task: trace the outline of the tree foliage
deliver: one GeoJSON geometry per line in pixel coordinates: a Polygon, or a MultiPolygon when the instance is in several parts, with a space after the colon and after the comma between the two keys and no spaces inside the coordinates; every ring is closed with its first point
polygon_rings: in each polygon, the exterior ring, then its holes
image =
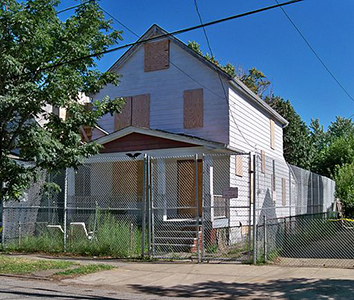
{"type": "Polygon", "coordinates": [[[41,168],[51,172],[67,167],[77,167],[82,158],[98,153],[99,147],[96,143],[82,144],[79,132],[81,126],[86,125],[93,127],[102,115],[119,111],[123,104],[122,99],[111,99],[107,96],[100,102],[95,102],[93,110],[86,110],[79,100],[79,92],[88,94],[96,93],[107,84],[118,85],[119,79],[115,73],[95,71],[96,60],[92,58],[84,58],[55,68],[51,66],[102,51],[121,40],[121,32],[113,30],[109,22],[105,21],[103,14],[94,0],[78,7],[73,15],[63,22],[58,18],[55,9],[59,2],[58,0],[29,0],[22,2],[14,0],[0,0],[0,164],[0,182],[5,183],[6,188],[0,187],[0,199],[19,198],[21,190],[29,185],[41,168]],[[46,111],[45,107],[57,107],[66,108],[69,118],[62,120],[53,112],[46,111]],[[14,161],[8,156],[13,152],[17,152],[21,160],[35,162],[30,168],[14,161]],[[43,120],[42,126],[36,121],[43,120]]]}
{"type": "Polygon", "coordinates": [[[336,190],[335,194],[337,198],[339,198],[342,202],[345,215],[353,217],[354,215],[354,163],[350,163],[336,168],[335,174],[336,190]]]}
{"type": "Polygon", "coordinates": [[[197,53],[202,56],[206,59],[220,68],[230,76],[235,78],[236,74],[235,68],[232,64],[228,63],[225,65],[224,66],[219,63],[220,62],[216,60],[214,56],[212,56],[208,53],[207,53],[204,55],[200,48],[200,44],[194,41],[189,41],[188,43],[188,47],[195,51],[197,53]]]}

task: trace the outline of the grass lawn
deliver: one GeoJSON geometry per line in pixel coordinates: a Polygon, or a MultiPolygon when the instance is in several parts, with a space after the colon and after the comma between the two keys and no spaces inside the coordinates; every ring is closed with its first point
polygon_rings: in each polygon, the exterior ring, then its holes
{"type": "Polygon", "coordinates": [[[73,277],[97,272],[105,270],[109,270],[115,268],[109,265],[99,264],[80,265],[76,263],[68,261],[54,260],[41,260],[22,258],[0,255],[0,274],[15,274],[19,275],[30,274],[41,271],[62,269],[63,271],[58,272],[53,275],[68,276],[73,277]]]}
{"type": "Polygon", "coordinates": [[[40,271],[44,270],[57,269],[67,269],[75,264],[72,262],[65,261],[47,260],[35,260],[23,258],[10,257],[6,256],[0,255],[0,273],[5,274],[29,274],[40,271]]]}
{"type": "Polygon", "coordinates": [[[94,273],[101,271],[110,270],[114,268],[113,266],[101,264],[89,264],[91,265],[86,265],[80,266],[76,268],[63,271],[55,273],[54,275],[67,276],[84,275],[94,273]]]}

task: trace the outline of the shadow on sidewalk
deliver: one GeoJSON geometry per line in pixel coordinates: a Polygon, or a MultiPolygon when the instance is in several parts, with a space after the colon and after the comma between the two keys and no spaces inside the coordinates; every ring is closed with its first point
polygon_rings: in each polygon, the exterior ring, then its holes
{"type": "Polygon", "coordinates": [[[257,299],[261,298],[282,299],[353,299],[354,291],[354,280],[326,279],[313,279],[295,278],[297,279],[275,280],[269,281],[262,283],[227,283],[220,281],[210,281],[188,285],[178,285],[170,287],[135,285],[130,285],[129,287],[141,293],[161,296],[174,297],[192,297],[209,298],[234,299],[237,297],[246,297],[257,299]]]}

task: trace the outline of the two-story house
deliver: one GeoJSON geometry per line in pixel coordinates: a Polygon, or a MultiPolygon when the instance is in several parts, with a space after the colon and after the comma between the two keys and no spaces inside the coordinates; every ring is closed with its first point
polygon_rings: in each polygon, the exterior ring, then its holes
{"type": "Polygon", "coordinates": [[[289,215],[289,170],[283,156],[282,131],[288,122],[248,88],[237,78],[233,78],[218,67],[191,49],[185,44],[154,24],[138,41],[162,35],[161,39],[135,44],[118,59],[108,71],[121,75],[119,86],[108,85],[98,94],[92,96],[93,100],[98,100],[107,95],[113,98],[124,97],[126,103],[121,114],[104,116],[99,122],[99,128],[92,129],[92,139],[103,146],[100,155],[89,159],[90,168],[82,167],[76,176],[72,173],[68,188],[69,201],[79,203],[96,201],[109,207],[139,207],[143,197],[144,165],[141,159],[144,153],[156,159],[152,173],[156,221],[184,220],[204,215],[211,221],[212,227],[241,226],[250,222],[252,194],[249,153],[258,153],[261,172],[258,182],[269,182],[268,186],[256,186],[259,208],[270,194],[275,207],[277,200],[283,208],[282,215],[289,215]],[[220,205],[225,189],[238,187],[238,195],[230,199],[228,212],[215,206],[220,205]],[[280,170],[279,161],[285,178],[275,176],[275,169],[280,170]],[[198,167],[193,160],[197,153],[198,167]]]}

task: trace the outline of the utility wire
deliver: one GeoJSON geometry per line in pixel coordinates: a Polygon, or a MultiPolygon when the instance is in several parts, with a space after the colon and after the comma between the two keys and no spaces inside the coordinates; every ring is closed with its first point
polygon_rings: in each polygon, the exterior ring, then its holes
{"type": "MultiPolygon", "coordinates": [[[[302,0],[292,0],[287,2],[271,6],[265,7],[255,10],[247,12],[216,20],[200,25],[193,26],[178,30],[158,36],[152,37],[148,39],[144,40],[139,40],[133,43],[126,44],[121,46],[110,49],[96,53],[91,54],[76,58],[71,60],[58,63],[45,67],[37,69],[35,72],[39,72],[58,67],[85,59],[101,56],[110,53],[133,46],[140,44],[147,43],[145,42],[156,40],[161,38],[184,33],[204,27],[213,25],[227,21],[243,17],[270,10],[279,7],[286,5],[290,5],[296,3],[304,1],[302,0]]],[[[26,72],[21,75],[17,76],[18,77],[25,75],[33,74],[33,70],[29,72],[26,72]]]]}
{"type": "MultiPolygon", "coordinates": [[[[187,73],[182,69],[174,63],[172,62],[170,58],[169,57],[169,61],[175,68],[188,77],[202,87],[218,97],[222,99],[224,99],[225,98],[217,94],[212,90],[206,86],[201,83],[197,80],[187,73]]],[[[119,24],[126,29],[131,33],[137,37],[139,38],[140,36],[135,32],[127,26],[124,24],[111,14],[106,11],[103,7],[99,5],[100,9],[103,11],[114,20],[119,24]]]]}
{"type": "MultiPolygon", "coordinates": [[[[311,51],[319,61],[325,69],[333,79],[339,86],[350,99],[354,102],[354,99],[344,87],[325,63],[324,62],[319,55],[315,50],[310,43],[306,38],[299,28],[291,18],[282,6],[279,6],[282,11],[285,15],[289,21],[307,45],[311,51]]],[[[276,3],[279,4],[278,0],[275,0],[276,3]]]]}
{"type": "MultiPolygon", "coordinates": [[[[241,136],[245,141],[251,148],[255,148],[256,147],[252,145],[243,134],[237,123],[236,119],[234,117],[233,112],[229,104],[230,104],[229,101],[228,96],[225,89],[222,79],[219,73],[218,72],[218,77],[224,94],[224,98],[229,108],[230,114],[235,124],[237,129],[239,132],[241,136]]],[[[207,44],[208,47],[210,52],[211,57],[214,58],[213,52],[211,47],[210,43],[205,27],[203,26],[203,30],[207,44]]],[[[197,14],[201,25],[203,25],[203,24],[202,18],[198,7],[197,0],[194,0],[194,3],[197,14]]]]}
{"type": "Polygon", "coordinates": [[[83,2],[79,4],[66,8],[61,10],[56,13],[57,15],[70,10],[77,8],[91,2],[97,1],[95,0],[89,0],[84,2],[83,2]]]}

